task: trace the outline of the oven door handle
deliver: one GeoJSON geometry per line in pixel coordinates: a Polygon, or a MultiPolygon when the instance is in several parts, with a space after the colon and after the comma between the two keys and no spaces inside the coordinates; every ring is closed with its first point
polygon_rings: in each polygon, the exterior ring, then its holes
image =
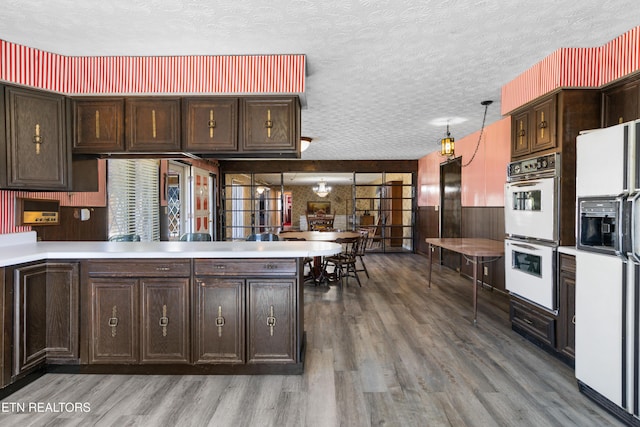
{"type": "Polygon", "coordinates": [[[540,184],[540,181],[526,181],[528,182],[516,183],[515,183],[510,184],[514,187],[531,187],[540,184]]]}
{"type": "Polygon", "coordinates": [[[520,248],[529,250],[533,251],[537,251],[540,249],[531,245],[519,243],[509,243],[513,246],[519,247],[520,248]]]}

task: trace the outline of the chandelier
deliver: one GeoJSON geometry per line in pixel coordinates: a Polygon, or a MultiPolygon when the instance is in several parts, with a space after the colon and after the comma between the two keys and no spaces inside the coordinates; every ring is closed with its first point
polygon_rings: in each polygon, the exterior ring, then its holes
{"type": "Polygon", "coordinates": [[[312,189],[314,193],[316,193],[319,197],[323,198],[327,196],[330,192],[332,188],[329,186],[327,186],[324,180],[319,180],[318,185],[313,187],[312,189]]]}

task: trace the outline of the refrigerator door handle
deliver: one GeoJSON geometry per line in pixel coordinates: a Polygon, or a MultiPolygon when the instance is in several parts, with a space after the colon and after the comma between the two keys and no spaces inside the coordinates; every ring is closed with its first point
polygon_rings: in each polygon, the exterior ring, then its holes
{"type": "Polygon", "coordinates": [[[623,242],[627,246],[622,249],[631,254],[632,259],[640,263],[640,254],[636,252],[635,244],[636,234],[638,230],[638,224],[636,224],[636,215],[638,207],[638,201],[640,198],[640,192],[638,192],[627,199],[630,205],[629,212],[624,212],[620,215],[626,214],[623,218],[626,223],[624,230],[621,230],[620,235],[624,234],[628,234],[626,238],[623,238],[623,242]]]}

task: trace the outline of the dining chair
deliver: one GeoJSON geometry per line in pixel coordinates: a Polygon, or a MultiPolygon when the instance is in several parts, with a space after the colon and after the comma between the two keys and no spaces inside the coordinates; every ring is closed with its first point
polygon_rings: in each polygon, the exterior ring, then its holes
{"type": "Polygon", "coordinates": [[[370,277],[365,263],[363,258],[365,255],[369,240],[369,231],[364,228],[358,230],[361,235],[361,239],[358,239],[356,251],[356,256],[360,261],[362,268],[355,270],[358,271],[364,271],[368,279],[370,277]]]}
{"type": "Polygon", "coordinates": [[[115,242],[137,242],[141,241],[140,236],[136,234],[123,234],[121,235],[116,235],[109,237],[108,241],[115,242]]]}
{"type": "Polygon", "coordinates": [[[206,233],[185,233],[180,237],[180,241],[212,241],[212,238],[210,234],[206,233]]]}
{"type": "Polygon", "coordinates": [[[327,267],[333,266],[333,273],[335,281],[348,286],[348,279],[350,276],[355,278],[359,286],[362,287],[356,268],[356,252],[358,241],[362,239],[362,236],[358,237],[352,238],[339,238],[334,241],[342,245],[342,251],[340,254],[326,257],[324,263],[323,270],[327,272],[327,267]]]}
{"type": "Polygon", "coordinates": [[[278,235],[274,233],[262,233],[260,234],[253,234],[249,235],[246,239],[248,241],[278,241],[279,239],[278,235]]]}

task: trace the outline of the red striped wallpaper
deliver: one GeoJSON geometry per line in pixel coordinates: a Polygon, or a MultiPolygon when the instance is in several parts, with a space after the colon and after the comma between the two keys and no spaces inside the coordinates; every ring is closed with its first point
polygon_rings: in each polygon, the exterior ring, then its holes
{"type": "Polygon", "coordinates": [[[602,46],[590,48],[563,48],[559,49],[502,87],[501,108],[501,113],[505,115],[517,108],[545,94],[562,87],[600,87],[633,73],[640,71],[640,25],[602,46]]]}
{"type": "Polygon", "coordinates": [[[305,89],[305,55],[298,54],[282,55],[204,56],[136,57],[68,57],[0,40],[0,80],[67,94],[175,93],[303,93],[305,89]]]}

